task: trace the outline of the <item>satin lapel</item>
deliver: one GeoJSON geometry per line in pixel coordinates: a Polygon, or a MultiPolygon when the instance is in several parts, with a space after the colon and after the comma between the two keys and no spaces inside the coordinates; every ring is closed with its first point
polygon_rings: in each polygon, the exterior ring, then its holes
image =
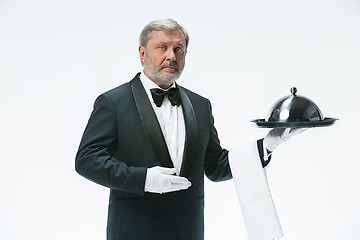
{"type": "Polygon", "coordinates": [[[197,147],[196,146],[197,142],[198,130],[196,119],[194,111],[192,104],[190,100],[184,91],[181,87],[179,87],[179,91],[181,100],[181,104],[184,116],[186,135],[185,143],[183,160],[181,169],[180,174],[182,176],[186,176],[190,168],[193,161],[194,155],[197,147]]]}
{"type": "Polygon", "coordinates": [[[157,119],[150,102],[143,86],[138,76],[138,74],[130,83],[136,106],[143,126],[146,134],[161,165],[165,167],[174,167],[170,157],[160,126],[157,119]]]}

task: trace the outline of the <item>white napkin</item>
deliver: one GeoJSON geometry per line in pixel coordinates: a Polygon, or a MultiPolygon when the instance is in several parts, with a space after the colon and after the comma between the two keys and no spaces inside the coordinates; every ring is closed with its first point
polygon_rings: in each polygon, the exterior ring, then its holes
{"type": "Polygon", "coordinates": [[[276,210],[272,199],[267,180],[266,171],[262,166],[259,157],[256,140],[255,142],[250,143],[229,150],[229,161],[239,201],[247,231],[248,237],[249,240],[270,240],[282,238],[283,234],[276,210]]]}

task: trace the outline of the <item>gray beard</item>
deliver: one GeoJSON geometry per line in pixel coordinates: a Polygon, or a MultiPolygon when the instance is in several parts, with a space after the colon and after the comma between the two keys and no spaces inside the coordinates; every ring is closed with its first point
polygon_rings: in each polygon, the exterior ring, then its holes
{"type": "Polygon", "coordinates": [[[144,61],[144,68],[149,78],[159,85],[162,85],[171,86],[180,76],[184,67],[185,66],[179,66],[178,72],[166,74],[166,75],[159,72],[159,69],[156,68],[149,59],[145,56],[144,61]]]}

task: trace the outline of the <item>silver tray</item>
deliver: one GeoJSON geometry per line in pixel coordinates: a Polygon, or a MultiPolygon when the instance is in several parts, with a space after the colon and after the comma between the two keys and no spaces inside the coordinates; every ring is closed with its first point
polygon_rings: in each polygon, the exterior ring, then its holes
{"type": "Polygon", "coordinates": [[[299,122],[289,122],[271,121],[267,121],[264,119],[260,119],[252,120],[251,122],[255,123],[258,127],[265,128],[280,128],[278,127],[287,128],[306,128],[323,127],[330,126],[334,124],[337,119],[333,118],[323,118],[325,119],[319,121],[299,122]]]}

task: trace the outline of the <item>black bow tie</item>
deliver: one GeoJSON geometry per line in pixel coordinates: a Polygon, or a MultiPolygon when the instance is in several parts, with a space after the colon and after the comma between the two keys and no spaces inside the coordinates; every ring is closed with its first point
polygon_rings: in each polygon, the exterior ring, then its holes
{"type": "Polygon", "coordinates": [[[172,106],[179,105],[180,103],[179,89],[177,88],[171,88],[167,91],[157,88],[154,88],[150,90],[154,101],[157,107],[159,107],[161,106],[165,96],[169,99],[172,105],[172,106]]]}

